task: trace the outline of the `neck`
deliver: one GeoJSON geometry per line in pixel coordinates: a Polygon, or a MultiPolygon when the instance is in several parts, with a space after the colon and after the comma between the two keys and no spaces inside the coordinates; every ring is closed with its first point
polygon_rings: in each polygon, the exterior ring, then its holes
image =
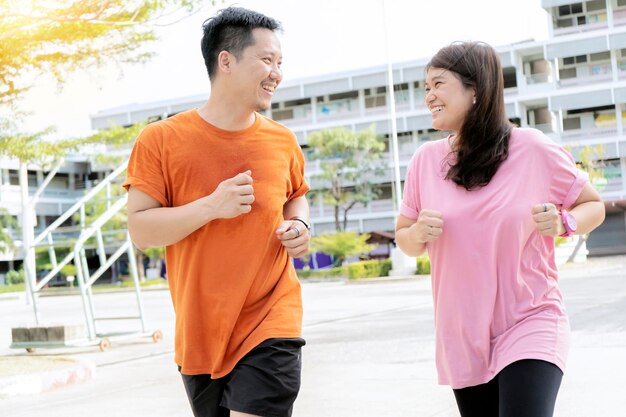
{"type": "Polygon", "coordinates": [[[452,134],[448,136],[448,141],[450,148],[453,152],[456,152],[458,149],[458,145],[460,137],[455,133],[452,133],[452,134]]]}
{"type": "Polygon", "coordinates": [[[202,118],[211,124],[221,129],[225,130],[234,131],[243,130],[252,126],[255,120],[255,113],[242,105],[241,101],[231,95],[212,92],[207,102],[198,108],[198,112],[202,118]]]}

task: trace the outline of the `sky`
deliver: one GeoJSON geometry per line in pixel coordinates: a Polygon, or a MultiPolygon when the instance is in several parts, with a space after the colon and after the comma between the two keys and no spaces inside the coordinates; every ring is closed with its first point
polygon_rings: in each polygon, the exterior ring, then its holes
{"type": "Polygon", "coordinates": [[[541,7],[541,0],[313,0],[277,0],[217,1],[215,6],[206,6],[198,13],[175,24],[159,28],[156,35],[161,39],[150,46],[157,54],[149,63],[122,66],[112,65],[105,68],[74,72],[68,77],[69,82],[61,87],[49,76],[40,77],[35,89],[22,102],[22,108],[33,113],[27,120],[28,130],[33,131],[55,125],[59,137],[83,136],[91,133],[90,116],[100,111],[133,103],[144,103],[181,97],[209,94],[209,83],[200,50],[201,23],[218,10],[229,5],[237,5],[255,10],[281,21],[284,30],[280,36],[283,55],[283,82],[314,76],[385,64],[388,57],[393,63],[429,57],[440,48],[454,41],[463,40],[484,41],[496,47],[531,39],[539,40],[548,38],[547,14],[541,7]]]}

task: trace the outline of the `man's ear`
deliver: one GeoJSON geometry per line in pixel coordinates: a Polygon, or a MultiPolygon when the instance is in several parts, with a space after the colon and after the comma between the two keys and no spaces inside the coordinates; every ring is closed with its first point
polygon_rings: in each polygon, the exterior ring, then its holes
{"type": "Polygon", "coordinates": [[[218,54],[218,58],[217,60],[218,64],[218,68],[220,72],[230,73],[231,68],[231,64],[234,58],[228,51],[223,50],[218,54]]]}

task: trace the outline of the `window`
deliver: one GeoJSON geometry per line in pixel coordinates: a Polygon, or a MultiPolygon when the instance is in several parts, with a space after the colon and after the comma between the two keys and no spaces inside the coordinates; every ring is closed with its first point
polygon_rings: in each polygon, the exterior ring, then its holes
{"type": "Polygon", "coordinates": [[[376,88],[369,88],[364,90],[364,94],[366,97],[371,96],[379,95],[381,94],[385,94],[386,92],[386,87],[378,87],[376,88]]]}
{"type": "Polygon", "coordinates": [[[558,15],[561,16],[566,16],[579,13],[582,13],[583,11],[582,3],[573,3],[575,4],[563,5],[558,7],[558,15]]]}
{"type": "Polygon", "coordinates": [[[606,10],[606,7],[605,0],[591,0],[593,1],[588,1],[586,4],[586,8],[587,12],[598,11],[602,11],[606,10]]]}
{"type": "Polygon", "coordinates": [[[626,7],[626,0],[617,0],[617,6],[620,7],[626,7]]]}
{"type": "Polygon", "coordinates": [[[564,131],[571,130],[577,130],[581,128],[581,120],[578,116],[573,118],[569,118],[563,119],[563,127],[564,131]]]}
{"type": "Polygon", "coordinates": [[[293,109],[285,109],[281,110],[273,110],[272,115],[272,119],[277,120],[275,121],[293,119],[294,117],[293,113],[293,109]]]}
{"type": "Polygon", "coordinates": [[[580,56],[570,57],[566,57],[562,58],[563,66],[585,63],[589,60],[587,55],[578,55],[580,56]]]}
{"type": "Polygon", "coordinates": [[[409,89],[408,83],[402,83],[400,84],[395,84],[394,86],[394,90],[395,92],[408,90],[408,87],[409,89]]]}
{"type": "Polygon", "coordinates": [[[353,99],[358,98],[358,91],[349,91],[351,92],[347,92],[334,94],[329,95],[329,101],[341,100],[346,99],[353,99]]]}
{"type": "Polygon", "coordinates": [[[386,106],[386,87],[378,87],[376,88],[364,89],[365,101],[365,108],[373,108],[386,106]]]}
{"type": "Polygon", "coordinates": [[[611,52],[608,51],[604,52],[590,54],[589,60],[592,62],[601,61],[609,61],[610,59],[610,53],[611,52]]]}
{"type": "Polygon", "coordinates": [[[284,107],[287,108],[293,107],[310,104],[311,102],[309,98],[305,98],[305,99],[292,100],[284,102],[284,107]]]}

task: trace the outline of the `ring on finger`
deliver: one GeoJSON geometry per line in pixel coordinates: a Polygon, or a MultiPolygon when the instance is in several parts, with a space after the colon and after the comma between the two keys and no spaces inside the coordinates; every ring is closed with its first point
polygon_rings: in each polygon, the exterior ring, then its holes
{"type": "Polygon", "coordinates": [[[547,204],[545,203],[543,203],[543,212],[547,212],[547,204]]]}
{"type": "Polygon", "coordinates": [[[293,229],[295,230],[297,234],[296,234],[295,238],[298,238],[300,236],[300,232],[298,228],[296,227],[293,229]]]}

